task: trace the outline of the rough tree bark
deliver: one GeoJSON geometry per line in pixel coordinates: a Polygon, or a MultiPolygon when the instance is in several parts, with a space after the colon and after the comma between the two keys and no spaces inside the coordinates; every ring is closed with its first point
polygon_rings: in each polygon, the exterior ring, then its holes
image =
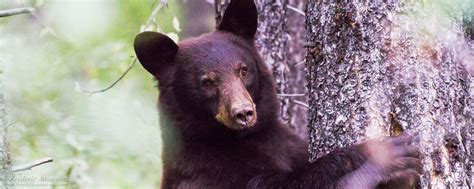
{"type": "MultiPolygon", "coordinates": [[[[10,155],[9,146],[7,138],[7,129],[8,125],[6,112],[5,108],[6,108],[4,100],[2,82],[3,72],[4,70],[2,66],[0,69],[0,188],[10,188],[12,185],[13,176],[12,171],[12,167],[10,155]]],[[[18,14],[27,13],[23,10],[27,10],[24,8],[19,8],[21,9],[1,10],[0,17],[5,16],[10,16],[18,14]]],[[[0,28],[0,34],[4,33],[0,28]]],[[[0,58],[3,56],[0,52],[0,58]]]]}
{"type": "Polygon", "coordinates": [[[450,25],[451,29],[445,27],[438,35],[429,29],[424,28],[424,20],[430,22],[430,12],[419,11],[416,7],[423,6],[422,2],[400,3],[395,1],[350,3],[345,1],[337,3],[324,3],[324,1],[308,0],[306,8],[306,35],[308,80],[310,115],[310,150],[313,160],[338,147],[347,146],[369,138],[407,133],[414,135],[416,143],[420,146],[423,155],[424,173],[418,188],[471,188],[472,169],[469,165],[469,158],[472,154],[470,141],[474,110],[473,105],[474,85],[467,64],[472,64],[473,48],[471,42],[464,40],[462,30],[455,21],[450,25]],[[410,19],[411,13],[422,17],[417,22],[410,19]]]}
{"type": "Polygon", "coordinates": [[[3,73],[0,73],[0,167],[0,188],[10,188],[12,185],[13,176],[12,171],[12,167],[10,155],[9,146],[7,139],[7,129],[8,125],[4,99],[3,93],[3,89],[1,86],[1,78],[3,75],[3,73]]]}
{"type": "MultiPolygon", "coordinates": [[[[258,23],[259,23],[256,38],[256,45],[262,57],[273,73],[276,83],[280,99],[280,117],[283,123],[295,130],[296,133],[303,137],[307,136],[307,107],[305,107],[307,96],[305,93],[305,87],[306,81],[304,67],[299,64],[303,59],[304,55],[304,51],[301,45],[303,40],[304,26],[304,16],[288,9],[288,5],[297,8],[303,8],[303,2],[294,0],[255,0],[259,14],[258,23]]],[[[227,0],[215,0],[216,18],[218,24],[223,15],[226,5],[231,1],[227,0]]]]}

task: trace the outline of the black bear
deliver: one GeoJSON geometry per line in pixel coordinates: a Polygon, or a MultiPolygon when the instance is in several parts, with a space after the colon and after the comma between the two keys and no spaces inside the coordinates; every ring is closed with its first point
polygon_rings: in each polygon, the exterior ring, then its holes
{"type": "Polygon", "coordinates": [[[162,188],[343,188],[410,187],[417,180],[420,167],[419,153],[416,147],[409,145],[410,137],[406,136],[386,138],[336,150],[312,163],[308,162],[307,142],[294,134],[278,121],[279,104],[272,75],[260,57],[254,45],[254,37],[257,26],[257,12],[253,0],[233,0],[228,6],[217,31],[196,38],[188,39],[177,44],[165,35],[154,32],[143,32],[136,37],[134,46],[137,56],[143,67],[158,80],[160,121],[163,143],[163,167],[162,188]]]}

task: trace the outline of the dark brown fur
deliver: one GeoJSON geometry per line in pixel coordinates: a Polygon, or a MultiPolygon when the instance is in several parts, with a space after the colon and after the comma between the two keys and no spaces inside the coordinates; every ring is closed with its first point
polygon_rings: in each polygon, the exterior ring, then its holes
{"type": "MultiPolygon", "coordinates": [[[[361,186],[373,187],[380,183],[387,183],[393,179],[389,176],[395,172],[417,166],[419,162],[403,159],[400,164],[393,165],[384,161],[377,161],[367,149],[376,146],[389,150],[397,149],[404,153],[396,155],[386,152],[388,160],[396,160],[409,157],[417,157],[417,150],[405,145],[407,137],[389,139],[385,142],[373,142],[337,150],[310,164],[308,160],[307,143],[278,122],[279,105],[272,76],[257,52],[253,42],[256,26],[256,11],[252,1],[248,0],[234,1],[230,4],[218,31],[195,38],[186,40],[177,45],[164,35],[151,32],[142,33],[136,38],[135,47],[138,57],[143,66],[158,79],[159,105],[163,144],[163,169],[162,188],[332,188],[353,186],[354,182],[361,186]],[[252,102],[256,109],[257,122],[241,129],[234,128],[215,118],[223,99],[240,92],[251,95],[248,99],[240,100],[252,102]],[[216,88],[210,89],[200,86],[199,79],[209,73],[213,74],[214,83],[216,88]],[[248,66],[248,76],[240,77],[236,67],[243,62],[248,66]],[[229,93],[221,93],[229,87],[243,86],[240,91],[229,93]]],[[[397,179],[406,177],[398,174],[397,179]]]]}

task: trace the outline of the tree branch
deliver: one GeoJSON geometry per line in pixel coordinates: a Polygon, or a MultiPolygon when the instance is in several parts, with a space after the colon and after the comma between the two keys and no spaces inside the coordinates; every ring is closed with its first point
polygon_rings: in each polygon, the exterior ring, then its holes
{"type": "Polygon", "coordinates": [[[302,93],[298,93],[300,94],[277,94],[278,96],[283,97],[299,97],[306,96],[306,94],[302,93]]]}
{"type": "Polygon", "coordinates": [[[293,65],[295,66],[293,67],[298,67],[304,65],[305,65],[306,61],[305,59],[302,60],[297,63],[293,65]]]}
{"type": "Polygon", "coordinates": [[[137,62],[137,58],[135,56],[132,62],[123,74],[111,84],[107,87],[102,89],[93,91],[85,89],[78,84],[76,82],[76,87],[82,92],[94,94],[92,93],[99,93],[104,92],[110,89],[115,86],[118,82],[122,80],[133,67],[136,62],[137,62]]]}
{"type": "Polygon", "coordinates": [[[14,166],[12,168],[12,172],[17,172],[21,171],[30,170],[34,167],[47,163],[53,162],[53,159],[51,157],[47,157],[39,160],[33,161],[33,162],[22,165],[14,166]]]}
{"type": "Polygon", "coordinates": [[[309,105],[308,104],[301,101],[295,100],[293,100],[293,103],[297,104],[295,105],[300,105],[301,106],[309,109],[309,105]]]}
{"type": "Polygon", "coordinates": [[[32,12],[36,10],[35,9],[31,7],[19,7],[21,8],[16,8],[4,10],[0,10],[0,17],[5,17],[17,15],[22,14],[27,14],[32,12]]]}
{"type": "Polygon", "coordinates": [[[290,5],[287,5],[287,8],[303,16],[305,16],[305,13],[297,8],[290,5]]]}

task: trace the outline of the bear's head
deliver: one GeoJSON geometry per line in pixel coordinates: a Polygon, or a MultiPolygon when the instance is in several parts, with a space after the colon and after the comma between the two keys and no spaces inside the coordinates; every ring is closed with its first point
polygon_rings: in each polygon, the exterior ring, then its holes
{"type": "Polygon", "coordinates": [[[253,0],[232,0],[228,6],[221,22],[217,27],[217,31],[194,38],[185,40],[177,44],[167,36],[156,32],[145,32],[138,35],[135,40],[134,47],[138,58],[144,68],[158,79],[160,92],[165,90],[166,86],[172,86],[173,94],[182,107],[193,110],[194,114],[211,118],[229,128],[238,130],[254,126],[257,121],[257,102],[265,92],[271,96],[273,91],[271,87],[263,87],[262,80],[269,80],[271,77],[258,54],[254,44],[254,38],[257,27],[257,11],[253,0]],[[260,91],[267,88],[271,91],[260,91]]]}

